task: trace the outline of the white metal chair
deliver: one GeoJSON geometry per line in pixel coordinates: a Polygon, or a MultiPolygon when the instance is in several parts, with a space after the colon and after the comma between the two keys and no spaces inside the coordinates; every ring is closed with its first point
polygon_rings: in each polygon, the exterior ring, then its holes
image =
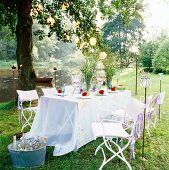
{"type": "Polygon", "coordinates": [[[130,114],[130,120],[133,122],[130,127],[132,128],[131,133],[129,134],[124,127],[123,123],[121,122],[116,122],[106,121],[104,120],[100,122],[96,122],[92,124],[92,129],[96,140],[97,137],[101,137],[103,138],[103,142],[98,146],[95,152],[95,156],[100,149],[101,149],[103,156],[103,160],[102,164],[99,169],[101,170],[106,164],[117,156],[119,158],[126,163],[126,164],[130,170],[132,169],[131,166],[124,156],[123,153],[124,150],[130,145],[131,145],[130,159],[132,158],[132,154],[134,157],[134,146],[136,139],[140,137],[140,131],[142,131],[141,126],[142,128],[141,124],[143,123],[143,119],[140,119],[141,116],[143,118],[142,112],[143,113],[145,108],[145,104],[142,103],[134,99],[132,100],[135,100],[130,102],[133,102],[135,104],[130,111],[132,111],[130,114]],[[114,142],[113,138],[127,139],[128,140],[127,144],[122,147],[115,141],[114,142]],[[113,155],[109,158],[107,160],[105,152],[103,148],[105,146],[113,155]],[[118,151],[113,150],[112,146],[114,145],[116,148],[117,146],[118,151]]]}
{"type": "Polygon", "coordinates": [[[147,114],[148,118],[148,123],[147,128],[149,136],[150,136],[150,125],[153,124],[154,128],[156,128],[156,124],[158,116],[157,112],[157,108],[158,106],[163,104],[165,96],[165,92],[163,92],[158,94],[152,99],[152,100],[150,104],[150,107],[148,111],[148,116],[147,114]],[[155,116],[154,121],[152,121],[152,115],[153,115],[155,116]]]}
{"type": "Polygon", "coordinates": [[[127,108],[122,109],[118,109],[118,110],[112,112],[110,116],[111,116],[111,118],[113,121],[118,123],[119,122],[123,123],[124,125],[128,126],[128,123],[132,121],[133,120],[135,120],[135,115],[137,118],[137,113],[139,112],[141,113],[142,108],[142,104],[144,104],[136,99],[132,98],[131,99],[128,103],[126,107],[127,108]]]}
{"type": "Polygon", "coordinates": [[[53,88],[43,88],[41,89],[43,93],[44,96],[52,96],[57,94],[58,93],[55,87],[51,87],[53,88]]]}
{"type": "Polygon", "coordinates": [[[31,128],[32,123],[30,121],[32,117],[34,111],[35,114],[37,110],[37,107],[32,107],[32,102],[34,101],[38,101],[39,99],[39,97],[36,90],[31,90],[27,91],[17,90],[18,98],[18,106],[19,116],[19,120],[22,124],[22,128],[21,131],[23,131],[23,130],[26,126],[30,126],[31,128]],[[26,101],[28,104],[28,106],[23,105],[26,101]],[[24,113],[28,112],[30,113],[29,116],[28,116],[24,113]],[[24,118],[24,123],[23,121],[24,118]]]}

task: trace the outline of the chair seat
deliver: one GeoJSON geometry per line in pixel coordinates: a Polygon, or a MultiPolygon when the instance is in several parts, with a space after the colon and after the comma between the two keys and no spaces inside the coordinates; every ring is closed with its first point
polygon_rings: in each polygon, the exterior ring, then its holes
{"type": "Polygon", "coordinates": [[[30,107],[28,108],[24,108],[23,111],[29,111],[32,112],[30,111],[36,112],[38,108],[39,107],[30,107]]]}
{"type": "Polygon", "coordinates": [[[99,137],[103,137],[103,136],[107,137],[124,138],[129,138],[130,136],[124,129],[121,123],[104,122],[102,123],[93,123],[92,126],[95,137],[95,138],[99,137]]]}
{"type": "Polygon", "coordinates": [[[115,116],[113,115],[120,116],[124,116],[124,109],[119,109],[114,111],[113,111],[111,115],[112,115],[115,116]]]}

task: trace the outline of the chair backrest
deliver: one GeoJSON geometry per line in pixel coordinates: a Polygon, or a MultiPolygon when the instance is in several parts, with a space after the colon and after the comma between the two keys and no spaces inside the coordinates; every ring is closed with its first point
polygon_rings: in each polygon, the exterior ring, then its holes
{"type": "Polygon", "coordinates": [[[42,93],[43,91],[44,96],[49,96],[54,95],[58,93],[55,87],[51,88],[42,88],[42,93]]]}
{"type": "Polygon", "coordinates": [[[130,119],[134,121],[136,121],[138,117],[139,114],[144,112],[145,106],[145,104],[141,102],[136,99],[132,98],[129,102],[126,108],[125,109],[125,116],[126,116],[130,119]]]}
{"type": "MultiPolygon", "coordinates": [[[[150,106],[152,101],[153,96],[151,95],[147,97],[146,100],[146,111],[148,112],[150,110],[150,106]]],[[[145,101],[144,100],[144,102],[145,102],[145,101]]]]}
{"type": "Polygon", "coordinates": [[[152,105],[152,107],[156,107],[156,105],[160,105],[163,104],[165,96],[165,92],[164,92],[157,94],[153,99],[151,103],[152,105]]]}
{"type": "Polygon", "coordinates": [[[37,100],[39,99],[39,97],[36,90],[31,90],[25,91],[21,90],[17,90],[17,94],[18,94],[19,101],[23,102],[37,100]]]}
{"type": "Polygon", "coordinates": [[[157,104],[159,105],[163,104],[165,96],[165,92],[161,92],[160,94],[159,92],[159,98],[158,96],[157,104]]]}

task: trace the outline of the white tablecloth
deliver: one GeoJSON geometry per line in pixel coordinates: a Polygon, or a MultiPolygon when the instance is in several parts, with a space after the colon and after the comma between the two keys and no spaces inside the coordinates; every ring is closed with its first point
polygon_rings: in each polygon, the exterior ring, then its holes
{"type": "Polygon", "coordinates": [[[47,138],[47,146],[55,146],[53,155],[58,156],[66,154],[72,151],[75,151],[82,146],[95,139],[94,138],[91,127],[92,123],[98,120],[98,117],[104,117],[110,114],[114,110],[120,107],[125,107],[128,102],[131,98],[131,91],[122,91],[124,92],[113,93],[106,96],[97,96],[90,99],[79,99],[75,96],[67,96],[63,97],[57,96],[50,96],[44,97],[43,95],[40,99],[38,112],[35,116],[30,132],[25,136],[29,137],[46,136],[47,138]]]}

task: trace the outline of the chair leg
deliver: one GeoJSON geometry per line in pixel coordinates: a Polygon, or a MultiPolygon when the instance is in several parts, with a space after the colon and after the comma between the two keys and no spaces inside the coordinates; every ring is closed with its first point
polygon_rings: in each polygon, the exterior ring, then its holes
{"type": "Polygon", "coordinates": [[[24,111],[20,110],[19,109],[18,114],[19,123],[22,123],[22,116],[23,112],[24,111]]]}
{"type": "Polygon", "coordinates": [[[25,114],[24,116],[24,112],[22,115],[25,120],[25,122],[22,126],[21,132],[23,132],[23,131],[26,126],[30,126],[31,128],[32,123],[29,122],[32,117],[32,113],[33,114],[31,110],[29,118],[26,118],[25,114]]]}
{"type": "Polygon", "coordinates": [[[103,161],[101,166],[100,166],[99,170],[103,170],[101,169],[109,162],[117,156],[119,158],[125,163],[126,163],[126,164],[129,169],[130,170],[132,170],[132,168],[128,161],[126,159],[123,154],[123,151],[129,146],[130,142],[128,140],[128,143],[122,148],[115,142],[112,140],[111,141],[106,139],[102,139],[105,141],[99,145],[96,150],[95,153],[96,154],[100,148],[102,151],[103,157],[103,161]],[[105,145],[108,150],[115,155],[113,155],[113,156],[108,159],[106,159],[106,157],[103,147],[101,146],[105,145]],[[118,148],[118,152],[115,152],[110,146],[112,145],[108,143],[110,142],[112,143],[118,148]]]}

